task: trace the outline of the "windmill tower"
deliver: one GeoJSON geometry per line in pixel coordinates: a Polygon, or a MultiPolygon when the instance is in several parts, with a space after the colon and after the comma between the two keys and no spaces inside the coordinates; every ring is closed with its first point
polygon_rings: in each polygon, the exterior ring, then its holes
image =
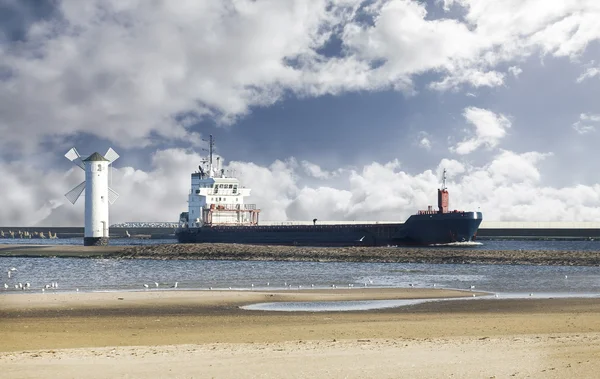
{"type": "Polygon", "coordinates": [[[109,172],[109,165],[120,157],[112,148],[108,149],[107,153],[103,156],[96,152],[83,159],[75,148],[71,148],[64,156],[85,171],[85,180],[64,195],[73,205],[85,189],[85,219],[84,246],[107,245],[109,240],[109,217],[108,206],[116,201],[118,195],[113,189],[108,186],[109,172]]]}

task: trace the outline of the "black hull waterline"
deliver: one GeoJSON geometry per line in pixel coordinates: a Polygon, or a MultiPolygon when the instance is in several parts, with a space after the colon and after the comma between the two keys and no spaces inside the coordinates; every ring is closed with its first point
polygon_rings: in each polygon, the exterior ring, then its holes
{"type": "Polygon", "coordinates": [[[445,244],[459,242],[469,242],[474,240],[482,218],[482,212],[454,212],[450,213],[440,213],[412,215],[405,223],[387,224],[372,224],[300,225],[264,226],[209,226],[194,228],[182,228],[177,230],[176,235],[179,243],[226,243],[276,245],[319,246],[378,246],[401,245],[422,245],[445,244]]]}

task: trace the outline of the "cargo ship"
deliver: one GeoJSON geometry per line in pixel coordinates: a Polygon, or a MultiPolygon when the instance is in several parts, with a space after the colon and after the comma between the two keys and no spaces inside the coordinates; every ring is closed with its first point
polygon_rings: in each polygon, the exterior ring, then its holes
{"type": "Polygon", "coordinates": [[[250,195],[251,189],[243,187],[237,178],[225,176],[225,170],[220,168],[219,158],[213,163],[213,139],[211,135],[209,145],[209,158],[199,166],[199,170],[191,174],[191,187],[188,199],[188,211],[180,214],[179,225],[175,233],[179,243],[225,243],[312,246],[387,246],[448,244],[460,242],[470,242],[474,240],[482,218],[482,212],[449,210],[449,195],[446,185],[446,171],[444,170],[442,186],[438,191],[438,206],[435,210],[431,206],[410,216],[405,222],[363,221],[323,221],[316,219],[309,221],[259,222],[260,209],[254,204],[248,204],[243,200],[250,195]]]}

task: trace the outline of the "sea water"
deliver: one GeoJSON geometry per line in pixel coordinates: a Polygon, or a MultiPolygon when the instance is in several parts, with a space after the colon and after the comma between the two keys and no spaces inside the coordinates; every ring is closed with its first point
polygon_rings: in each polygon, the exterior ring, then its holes
{"type": "MultiPolygon", "coordinates": [[[[489,292],[491,298],[600,297],[600,267],[519,265],[368,263],[263,261],[161,260],[84,259],[78,258],[26,258],[4,257],[0,259],[0,287],[5,282],[9,289],[0,288],[0,294],[40,292],[49,283],[57,283],[59,288],[48,291],[59,292],[204,290],[297,290],[334,288],[352,290],[356,288],[440,288],[470,290],[489,292]],[[30,283],[30,289],[25,291],[15,288],[19,284],[30,283]]],[[[267,303],[250,305],[247,309],[278,311],[332,311],[380,309],[415,304],[425,301],[441,300],[395,300],[267,303]]],[[[485,241],[468,247],[447,247],[446,249],[466,248],[480,250],[551,250],[564,252],[581,250],[588,251],[600,251],[600,241],[485,241]]],[[[77,245],[82,243],[81,238],[52,240],[0,240],[0,243],[17,243],[63,245],[77,245]]],[[[112,245],[139,245],[173,243],[173,240],[112,239],[112,245]]]]}
{"type": "Polygon", "coordinates": [[[1,286],[0,292],[12,292],[15,284],[29,282],[31,290],[39,290],[49,283],[58,282],[60,291],[104,291],[145,290],[144,283],[154,290],[170,289],[178,281],[178,290],[191,289],[236,289],[240,290],[277,289],[295,290],[317,288],[352,288],[369,287],[394,288],[446,288],[487,291],[497,293],[600,293],[600,267],[570,266],[450,264],[306,262],[272,261],[153,260],[141,259],[129,260],[115,259],[49,258],[27,258],[5,257],[0,259],[0,286],[7,282],[9,289],[5,291],[1,286]],[[16,268],[8,279],[8,271],[12,268],[16,268]]]}

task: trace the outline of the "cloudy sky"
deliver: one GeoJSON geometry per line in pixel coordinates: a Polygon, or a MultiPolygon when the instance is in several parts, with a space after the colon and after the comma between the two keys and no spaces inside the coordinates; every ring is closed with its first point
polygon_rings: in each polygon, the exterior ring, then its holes
{"type": "Polygon", "coordinates": [[[112,186],[121,196],[111,208],[111,223],[130,221],[176,221],[180,212],[186,209],[190,178],[205,153],[207,135],[215,135],[218,154],[252,192],[251,202],[260,205],[263,220],[400,220],[435,202],[443,167],[448,170],[452,209],[481,210],[488,221],[600,221],[600,33],[600,2],[594,0],[245,0],[0,0],[0,225],[82,225],[83,198],[73,207],[63,195],[83,179],[83,173],[63,156],[74,145],[83,155],[113,147],[122,157],[114,163],[112,186]]]}

